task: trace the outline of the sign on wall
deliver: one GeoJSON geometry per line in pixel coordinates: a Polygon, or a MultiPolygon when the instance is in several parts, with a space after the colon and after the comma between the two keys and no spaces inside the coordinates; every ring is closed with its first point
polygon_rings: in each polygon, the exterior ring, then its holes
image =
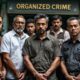
{"type": "Polygon", "coordinates": [[[16,2],[8,2],[7,7],[8,14],[9,13],[18,13],[31,14],[41,13],[52,14],[64,14],[69,15],[67,14],[72,15],[74,14],[75,15],[79,14],[79,6],[78,2],[74,3],[76,2],[68,2],[70,1],[66,2],[68,1],[64,2],[58,2],[60,1],[56,2],[51,1],[53,2],[26,2],[28,1],[24,2],[18,2],[20,1],[16,2]]]}

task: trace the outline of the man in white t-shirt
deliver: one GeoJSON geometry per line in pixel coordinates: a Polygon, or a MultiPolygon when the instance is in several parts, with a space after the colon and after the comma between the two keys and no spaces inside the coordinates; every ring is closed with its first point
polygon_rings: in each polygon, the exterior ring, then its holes
{"type": "Polygon", "coordinates": [[[28,35],[23,32],[23,31],[25,27],[25,18],[21,15],[17,15],[13,20],[13,30],[10,31],[3,36],[3,39],[1,45],[1,52],[3,56],[4,61],[7,67],[6,66],[7,72],[6,79],[9,80],[13,80],[17,79],[24,80],[24,75],[25,75],[23,63],[22,52],[22,48],[25,41],[26,38],[27,40],[28,36],[28,35]]]}

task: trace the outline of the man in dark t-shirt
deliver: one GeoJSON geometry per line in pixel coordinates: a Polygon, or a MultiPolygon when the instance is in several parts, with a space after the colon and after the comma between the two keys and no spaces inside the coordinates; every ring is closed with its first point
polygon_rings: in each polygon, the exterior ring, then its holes
{"type": "Polygon", "coordinates": [[[63,73],[64,73],[67,80],[80,80],[80,24],[78,18],[74,17],[72,17],[67,20],[68,27],[67,27],[70,34],[70,39],[63,43],[61,51],[62,53],[62,58],[61,65],[63,73]]]}
{"type": "Polygon", "coordinates": [[[23,48],[23,56],[26,67],[29,69],[32,75],[30,75],[28,79],[31,80],[57,80],[56,74],[56,70],[55,70],[58,66],[60,62],[60,55],[61,57],[60,51],[59,42],[50,35],[46,33],[46,31],[48,24],[48,17],[46,15],[42,14],[39,14],[35,16],[36,33],[33,37],[28,38],[25,42],[23,48]]]}

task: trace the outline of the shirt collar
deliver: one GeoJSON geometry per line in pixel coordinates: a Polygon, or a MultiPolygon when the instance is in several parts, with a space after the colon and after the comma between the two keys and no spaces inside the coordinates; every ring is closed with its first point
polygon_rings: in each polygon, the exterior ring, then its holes
{"type": "Polygon", "coordinates": [[[50,29],[50,33],[54,35],[57,34],[59,34],[63,32],[63,29],[61,27],[60,29],[57,33],[52,29],[50,29]]]}
{"type": "MultiPolygon", "coordinates": [[[[76,42],[80,42],[80,33],[77,38],[76,42]]],[[[70,40],[69,38],[69,43],[73,43],[71,38],[70,40]]]]}
{"type": "MultiPolygon", "coordinates": [[[[46,33],[44,41],[45,40],[49,40],[50,38],[49,34],[47,33],[46,33]]],[[[40,40],[39,37],[35,34],[33,37],[33,39],[40,40]]]]}
{"type": "MultiPolygon", "coordinates": [[[[13,28],[12,33],[13,36],[18,36],[18,35],[13,28]]],[[[20,38],[24,39],[26,36],[27,35],[23,32],[22,36],[20,38]]]]}
{"type": "Polygon", "coordinates": [[[79,33],[77,40],[80,42],[80,35],[79,33]]]}
{"type": "Polygon", "coordinates": [[[59,33],[63,32],[63,29],[61,27],[60,30],[57,32],[59,33]]]}

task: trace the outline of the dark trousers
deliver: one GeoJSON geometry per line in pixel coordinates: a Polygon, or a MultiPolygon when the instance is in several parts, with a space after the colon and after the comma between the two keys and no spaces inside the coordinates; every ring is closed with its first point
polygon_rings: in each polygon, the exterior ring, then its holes
{"type": "MultiPolygon", "coordinates": [[[[56,74],[52,74],[48,79],[49,80],[58,80],[56,76],[56,74]]],[[[26,79],[27,80],[36,80],[36,78],[35,77],[30,75],[31,76],[27,76],[26,79]]]]}
{"type": "Polygon", "coordinates": [[[66,80],[66,79],[63,73],[62,72],[60,67],[58,67],[56,71],[58,80],[66,80]]]}

